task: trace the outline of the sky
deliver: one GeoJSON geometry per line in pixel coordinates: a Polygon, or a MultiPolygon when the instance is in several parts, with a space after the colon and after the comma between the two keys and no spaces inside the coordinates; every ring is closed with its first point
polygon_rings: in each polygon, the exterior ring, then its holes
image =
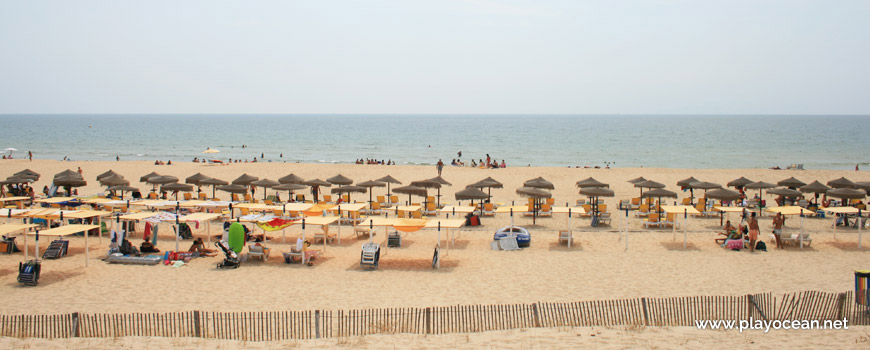
{"type": "Polygon", "coordinates": [[[736,0],[584,1],[580,0],[550,1],[441,0],[433,1],[231,1],[209,0],[169,1],[4,1],[0,2],[0,113],[260,113],[333,114],[870,114],[870,1],[736,0]]]}

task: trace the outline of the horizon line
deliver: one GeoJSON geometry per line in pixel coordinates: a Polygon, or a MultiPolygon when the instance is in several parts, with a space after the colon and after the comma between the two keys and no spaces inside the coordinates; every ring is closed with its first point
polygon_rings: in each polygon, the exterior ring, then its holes
{"type": "Polygon", "coordinates": [[[118,115],[123,116],[139,116],[148,115],[159,116],[163,115],[184,116],[230,116],[245,115],[268,116],[870,116],[870,113],[761,113],[757,114],[747,113],[643,113],[243,113],[142,113],[134,112],[112,113],[78,113],[0,113],[0,116],[40,116],[44,115],[71,116],[91,115],[100,116],[118,115]]]}

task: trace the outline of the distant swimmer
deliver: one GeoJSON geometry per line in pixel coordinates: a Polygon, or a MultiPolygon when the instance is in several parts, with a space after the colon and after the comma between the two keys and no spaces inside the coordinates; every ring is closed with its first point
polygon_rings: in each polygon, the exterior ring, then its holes
{"type": "Polygon", "coordinates": [[[457,152],[458,158],[461,158],[462,154],[462,151],[461,150],[457,152]]]}

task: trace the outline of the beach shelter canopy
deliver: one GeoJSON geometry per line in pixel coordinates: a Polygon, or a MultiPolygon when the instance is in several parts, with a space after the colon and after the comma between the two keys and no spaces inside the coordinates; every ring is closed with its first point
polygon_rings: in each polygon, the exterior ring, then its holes
{"type": "Polygon", "coordinates": [[[523,187],[539,188],[546,189],[554,189],[554,185],[550,182],[542,177],[538,177],[524,182],[523,187]]]}
{"type": "Polygon", "coordinates": [[[207,185],[216,186],[222,185],[226,185],[230,184],[226,181],[215,178],[210,178],[199,181],[200,186],[201,185],[207,185]]]}
{"type": "Polygon", "coordinates": [[[425,188],[433,188],[440,189],[442,185],[440,182],[435,181],[431,179],[425,179],[427,180],[424,180],[412,181],[410,185],[425,188]]]}
{"type": "Polygon", "coordinates": [[[836,188],[830,190],[826,192],[827,196],[832,197],[844,199],[862,199],[866,196],[866,192],[863,190],[854,189],[850,188],[836,188]]]}
{"type": "Polygon", "coordinates": [[[28,169],[23,170],[15,173],[14,176],[21,175],[26,175],[26,177],[34,178],[35,180],[39,179],[41,175],[38,173],[32,170],[28,169]]]}
{"type": "Polygon", "coordinates": [[[237,185],[244,185],[246,186],[250,184],[250,183],[259,179],[258,177],[246,174],[244,174],[232,181],[232,184],[237,185]]]}
{"type": "Polygon", "coordinates": [[[459,191],[454,194],[456,200],[483,200],[488,198],[487,194],[479,189],[474,187],[469,187],[465,189],[460,191],[459,191]]]}
{"type": "Polygon", "coordinates": [[[583,180],[577,181],[576,186],[580,188],[595,187],[609,187],[609,184],[603,183],[591,177],[588,178],[583,180]]]}
{"type": "Polygon", "coordinates": [[[648,180],[641,176],[627,181],[628,182],[633,184],[639,182],[645,181],[648,180]]]}
{"type": "Polygon", "coordinates": [[[117,175],[114,175],[114,174],[109,176],[98,179],[99,182],[104,186],[114,186],[129,185],[130,183],[129,181],[117,175]]]}
{"type": "Polygon", "coordinates": [[[64,177],[71,176],[76,176],[81,177],[81,173],[80,175],[78,172],[68,169],[66,170],[61,172],[54,175],[54,178],[64,177]]]}
{"type": "Polygon", "coordinates": [[[634,182],[634,187],[639,188],[651,188],[649,189],[658,188],[662,188],[666,187],[665,184],[650,180],[645,180],[647,181],[643,181],[635,183],[634,182]]]}
{"type": "Polygon", "coordinates": [[[449,182],[440,176],[436,176],[436,177],[429,179],[439,183],[446,186],[452,186],[452,183],[449,182]]]}
{"type": "Polygon", "coordinates": [[[79,187],[86,186],[87,182],[79,176],[63,176],[53,179],[53,184],[57,186],[70,187],[79,187]]]}
{"type": "Polygon", "coordinates": [[[471,186],[479,188],[503,188],[503,184],[500,182],[496,180],[491,177],[486,178],[474,183],[475,184],[469,185],[471,186]]]}
{"type": "Polygon", "coordinates": [[[139,191],[139,189],[128,185],[121,185],[117,186],[111,186],[106,190],[113,191],[131,192],[135,192],[139,191]]]}
{"type": "Polygon", "coordinates": [[[529,187],[521,187],[516,190],[516,193],[525,196],[538,199],[539,198],[549,198],[552,196],[550,192],[537,188],[529,187]]]}
{"type": "Polygon", "coordinates": [[[341,174],[337,175],[326,179],[326,181],[332,184],[341,185],[349,185],[353,183],[353,180],[341,174]]]}
{"type": "Polygon", "coordinates": [[[788,198],[799,198],[803,197],[803,194],[799,191],[786,188],[776,188],[768,190],[768,194],[773,194],[781,196],[788,198]]]}
{"type": "Polygon", "coordinates": [[[13,175],[2,181],[0,181],[0,184],[17,184],[28,183],[35,182],[33,178],[26,177],[22,177],[17,175],[13,175]]]}
{"type": "Polygon", "coordinates": [[[843,177],[841,177],[841,178],[829,181],[827,185],[833,188],[853,188],[855,187],[855,183],[843,177]]]}
{"type": "Polygon", "coordinates": [[[307,186],[294,183],[285,183],[283,184],[277,185],[272,187],[272,189],[276,190],[280,190],[293,191],[302,190],[307,188],[307,186]]]}
{"type": "Polygon", "coordinates": [[[394,184],[402,184],[402,182],[396,179],[389,175],[387,175],[383,177],[376,180],[375,181],[394,184]]]}
{"type": "Polygon", "coordinates": [[[320,186],[331,187],[332,184],[326,181],[325,181],[318,179],[311,179],[313,180],[308,180],[303,183],[304,184],[310,186],[320,186]]]}
{"type": "Polygon", "coordinates": [[[792,177],[785,179],[778,182],[777,183],[778,186],[782,186],[792,188],[798,188],[806,185],[807,184],[793,177],[792,177]]]}
{"type": "Polygon", "coordinates": [[[193,190],[193,186],[188,184],[175,183],[172,183],[164,185],[161,188],[161,192],[169,192],[176,191],[185,192],[189,192],[193,190]]]}
{"type": "Polygon", "coordinates": [[[744,177],[740,177],[740,178],[734,180],[727,183],[727,186],[739,188],[747,185],[751,183],[753,183],[753,181],[748,179],[744,177]]]}
{"type": "Polygon", "coordinates": [[[332,193],[353,193],[351,192],[363,193],[367,192],[367,188],[360,186],[349,185],[347,186],[341,186],[334,188],[330,189],[332,193]]]}
{"type": "Polygon", "coordinates": [[[807,185],[800,187],[800,191],[806,193],[825,193],[829,190],[831,189],[831,188],[823,184],[818,181],[815,181],[807,185]]]}
{"type": "Polygon", "coordinates": [[[718,184],[709,182],[705,182],[697,181],[695,182],[689,183],[687,187],[697,189],[702,189],[706,190],[713,189],[722,188],[722,186],[718,184]]]}
{"type": "Polygon", "coordinates": [[[276,181],[267,179],[263,178],[265,179],[262,179],[250,182],[249,185],[261,187],[268,188],[280,185],[280,183],[276,181]]]}
{"type": "Polygon", "coordinates": [[[676,183],[677,186],[689,188],[691,183],[698,182],[700,181],[694,178],[695,177],[691,177],[686,179],[681,180],[676,183]]]}
{"type": "Polygon", "coordinates": [[[151,173],[141,176],[139,180],[141,182],[147,182],[147,181],[150,177],[159,176],[160,176],[159,174],[155,172],[151,172],[151,173]]]}
{"type": "Polygon", "coordinates": [[[220,151],[216,149],[212,149],[209,147],[204,151],[201,153],[206,154],[215,154],[220,152],[220,151]]]}
{"type": "Polygon", "coordinates": [[[393,189],[394,192],[399,193],[413,195],[423,196],[425,197],[428,193],[426,189],[421,187],[412,185],[405,186],[399,187],[393,189]]]}
{"type": "Polygon", "coordinates": [[[232,185],[224,185],[216,186],[216,189],[219,190],[231,193],[243,194],[247,192],[247,187],[242,185],[230,184],[232,185]]]}
{"type": "Polygon", "coordinates": [[[178,178],[173,176],[163,175],[159,176],[157,176],[149,177],[146,181],[146,183],[155,184],[161,184],[159,185],[178,182],[178,178]]]}
{"type": "Polygon", "coordinates": [[[197,174],[190,176],[185,179],[185,183],[190,184],[195,184],[193,185],[201,186],[200,181],[205,180],[211,178],[201,173],[197,173],[197,174]]]}
{"type": "Polygon", "coordinates": [[[612,189],[599,187],[585,187],[580,189],[579,193],[591,197],[614,197],[614,192],[612,189]]]}
{"type": "Polygon", "coordinates": [[[757,181],[759,182],[755,182],[748,184],[747,183],[744,187],[747,189],[759,189],[759,190],[772,188],[776,187],[776,185],[762,181],[757,181]]]}
{"type": "Polygon", "coordinates": [[[112,176],[116,176],[122,178],[124,177],[122,175],[117,173],[112,170],[109,170],[97,176],[96,178],[98,181],[104,178],[112,176]]]}
{"type": "Polygon", "coordinates": [[[739,192],[722,188],[717,188],[719,189],[714,189],[710,191],[706,192],[706,197],[712,199],[727,201],[739,200],[741,196],[739,192]]]}
{"type": "Polygon", "coordinates": [[[677,198],[677,193],[667,190],[661,188],[657,188],[648,191],[643,194],[643,197],[648,197],[661,198],[665,197],[670,198],[677,198]]]}
{"type": "Polygon", "coordinates": [[[370,180],[369,181],[365,181],[357,184],[359,186],[368,188],[377,187],[385,187],[386,183],[378,181],[370,180]]]}
{"type": "Polygon", "coordinates": [[[306,181],[302,178],[296,175],[291,173],[291,174],[285,176],[278,179],[278,181],[282,184],[300,184],[306,181]]]}

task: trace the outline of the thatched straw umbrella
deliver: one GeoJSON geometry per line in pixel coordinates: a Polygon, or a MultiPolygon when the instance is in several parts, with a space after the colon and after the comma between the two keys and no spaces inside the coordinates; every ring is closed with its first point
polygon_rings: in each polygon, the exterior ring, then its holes
{"type": "Polygon", "coordinates": [[[370,195],[370,201],[369,199],[370,206],[373,201],[372,199],[373,195],[372,187],[385,187],[386,183],[378,181],[370,180],[369,181],[365,181],[357,184],[359,186],[367,188],[370,195]]]}
{"type": "Polygon", "coordinates": [[[230,184],[226,181],[215,178],[208,178],[210,179],[206,179],[199,181],[200,186],[201,185],[209,185],[213,187],[213,194],[212,198],[215,198],[215,191],[217,186],[227,185],[230,184]]]}

